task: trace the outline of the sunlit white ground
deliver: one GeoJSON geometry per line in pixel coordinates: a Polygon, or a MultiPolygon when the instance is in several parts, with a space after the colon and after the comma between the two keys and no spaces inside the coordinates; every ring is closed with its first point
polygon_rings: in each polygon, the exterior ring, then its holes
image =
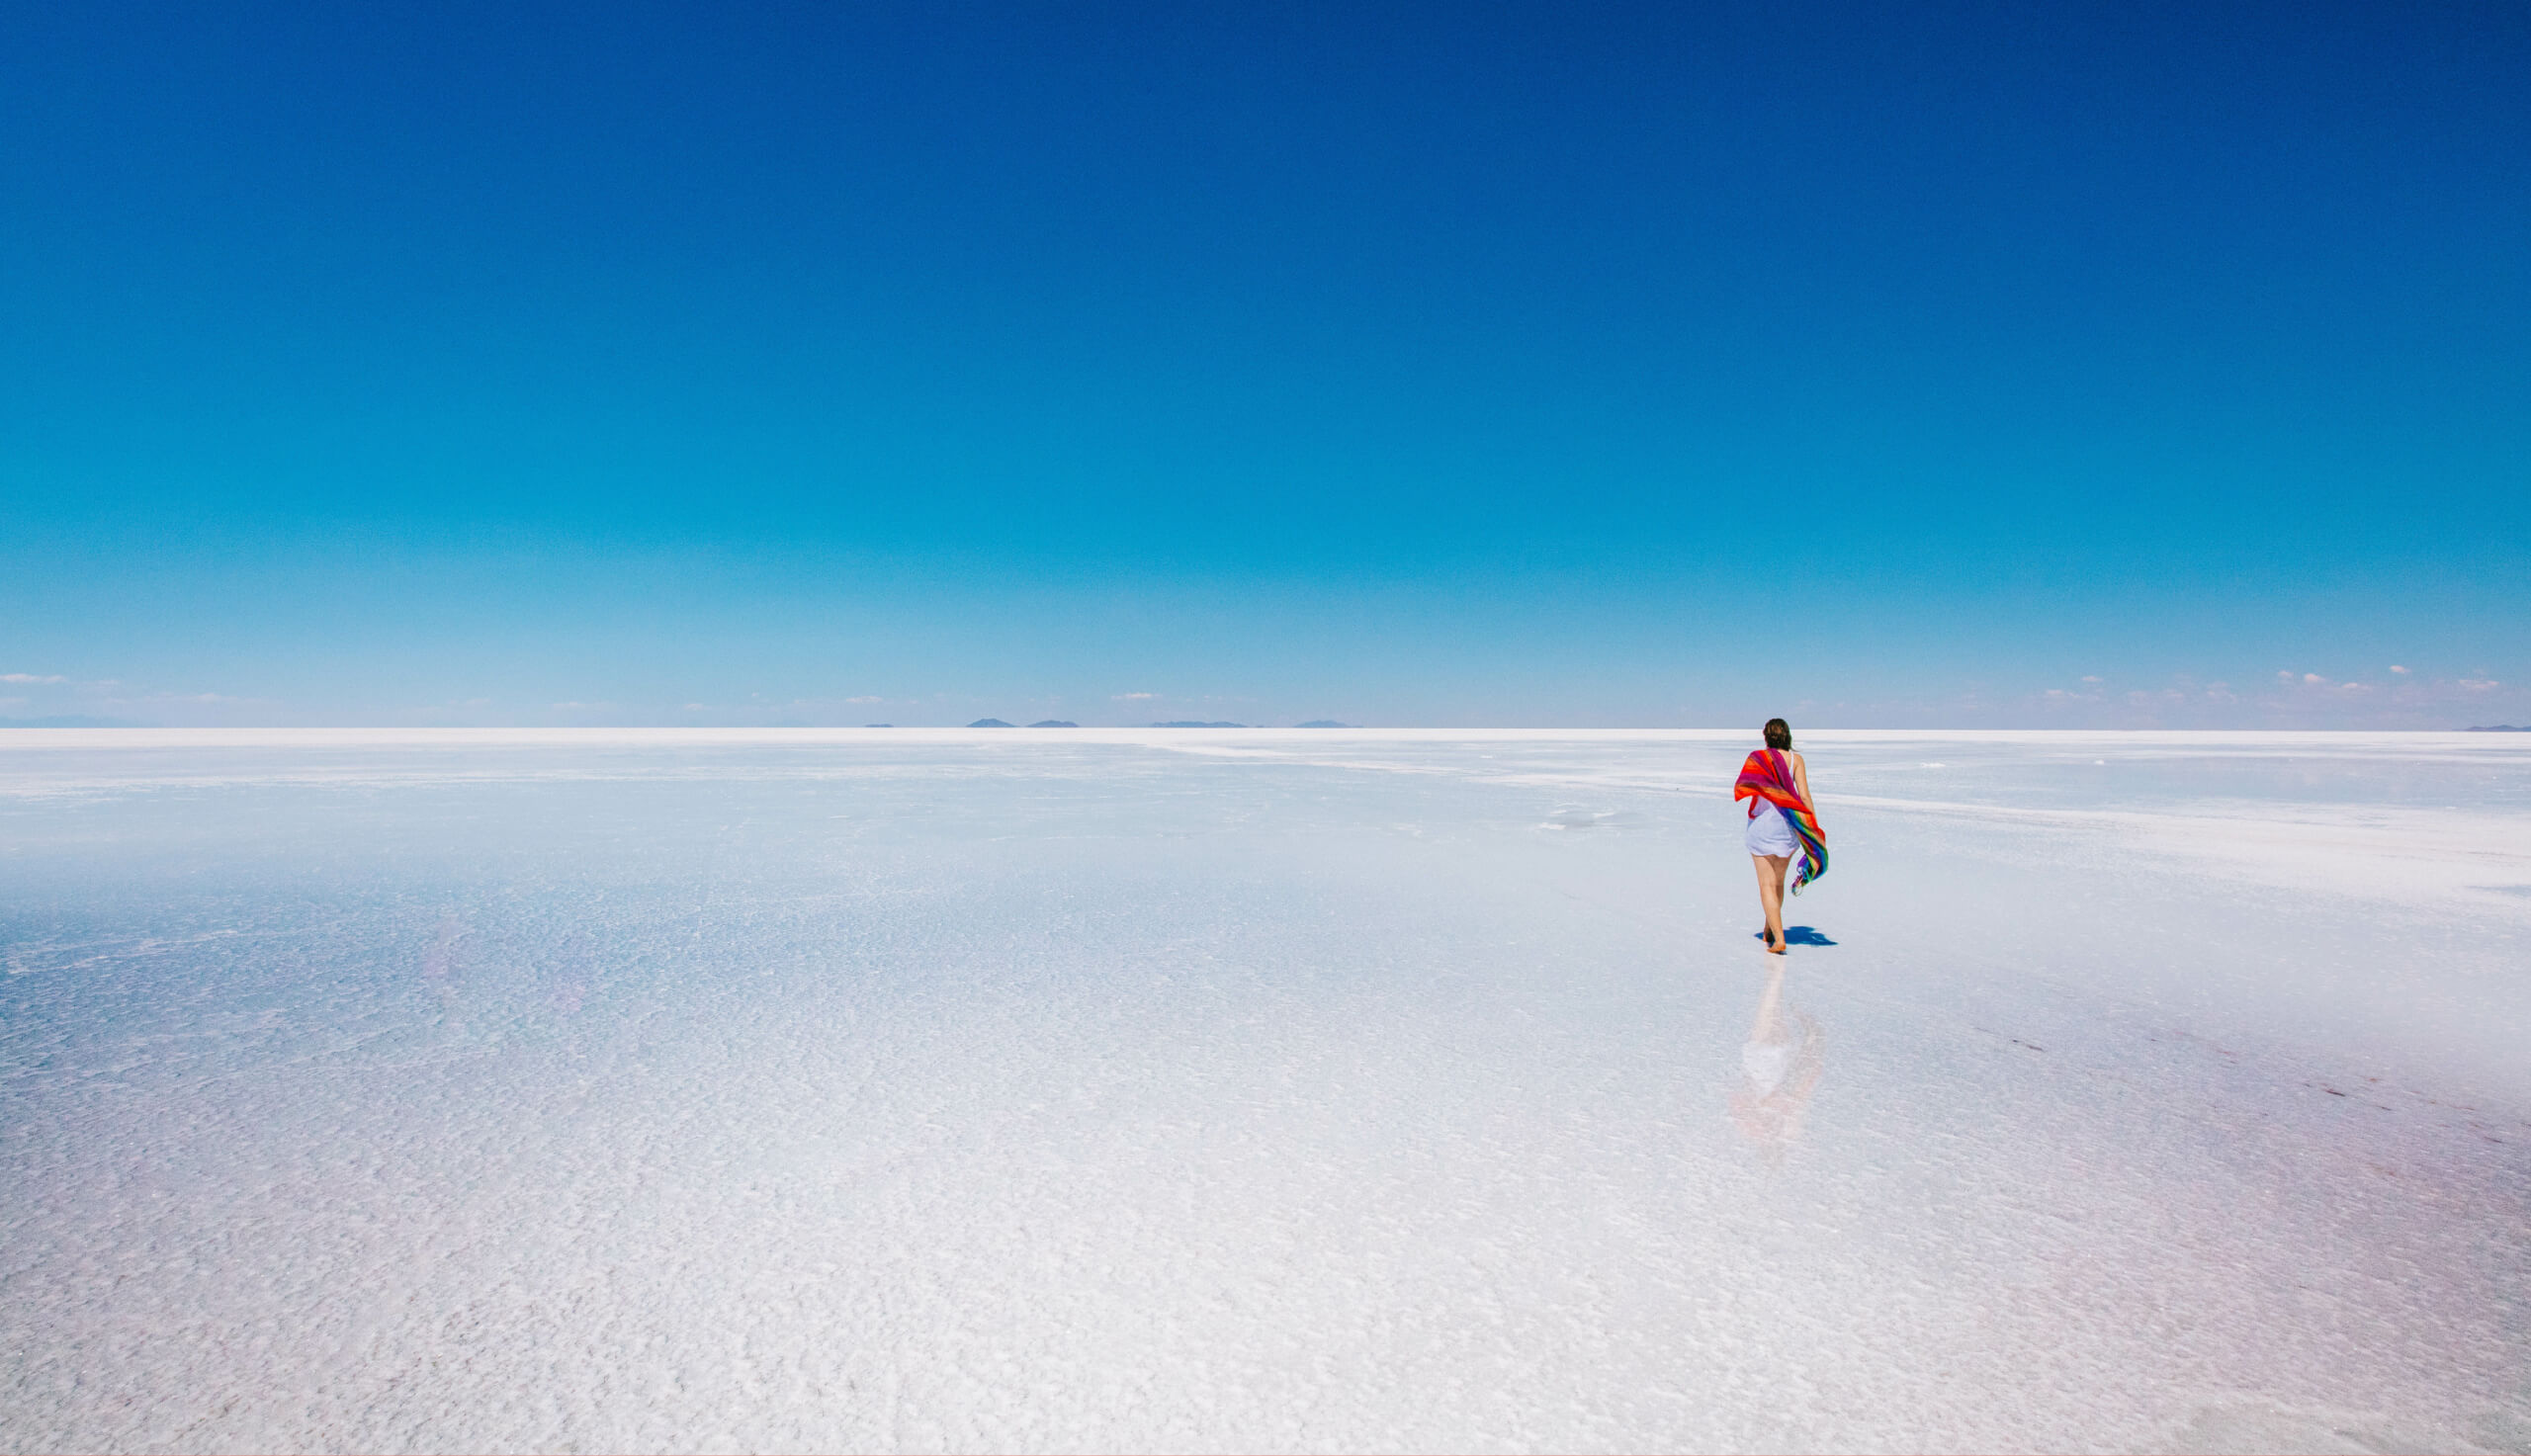
{"type": "Polygon", "coordinates": [[[0,736],[0,1437],[6,1449],[1095,1448],[2507,1450],[2531,1441],[2531,740],[2495,735],[1805,735],[1835,869],[1788,917],[1807,929],[1773,987],[1728,784],[1742,734],[1083,731],[292,735],[19,732],[0,736]]]}

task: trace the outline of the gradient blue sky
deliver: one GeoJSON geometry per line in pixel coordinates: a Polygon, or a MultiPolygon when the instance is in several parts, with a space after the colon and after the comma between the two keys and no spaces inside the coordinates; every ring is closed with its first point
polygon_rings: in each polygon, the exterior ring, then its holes
{"type": "Polygon", "coordinates": [[[956,723],[978,716],[1503,725],[2136,726],[2432,726],[2531,717],[2531,7],[2226,5],[44,5],[0,9],[0,717],[90,714],[160,723],[956,723]]]}

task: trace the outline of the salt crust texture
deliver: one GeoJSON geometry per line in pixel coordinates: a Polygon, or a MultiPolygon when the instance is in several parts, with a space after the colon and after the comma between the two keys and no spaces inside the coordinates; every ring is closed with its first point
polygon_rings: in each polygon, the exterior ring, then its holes
{"type": "Polygon", "coordinates": [[[2526,1450],[2531,1420],[2531,745],[2447,734],[1805,734],[1836,868],[1788,917],[1806,929],[1772,988],[1728,784],[1742,734],[1088,732],[11,733],[0,741],[0,1437],[6,1449],[1606,1449],[2526,1450]]]}

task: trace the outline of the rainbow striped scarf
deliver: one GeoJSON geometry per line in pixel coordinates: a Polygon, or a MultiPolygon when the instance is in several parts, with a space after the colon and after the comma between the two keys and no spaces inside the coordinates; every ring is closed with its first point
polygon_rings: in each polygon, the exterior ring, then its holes
{"type": "Polygon", "coordinates": [[[1734,789],[1733,800],[1750,799],[1749,815],[1752,819],[1769,804],[1783,813],[1802,846],[1801,862],[1789,888],[1795,894],[1828,871],[1828,858],[1823,834],[1813,810],[1803,802],[1796,789],[1789,764],[1782,750],[1762,749],[1751,752],[1744,762],[1734,789]]]}

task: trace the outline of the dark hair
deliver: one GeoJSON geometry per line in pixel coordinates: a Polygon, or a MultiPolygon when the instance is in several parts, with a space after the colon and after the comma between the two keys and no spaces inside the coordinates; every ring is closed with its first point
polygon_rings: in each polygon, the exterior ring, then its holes
{"type": "Polygon", "coordinates": [[[1779,718],[1769,720],[1762,730],[1767,748],[1780,751],[1789,750],[1792,745],[1790,729],[1785,720],[1779,718]]]}

